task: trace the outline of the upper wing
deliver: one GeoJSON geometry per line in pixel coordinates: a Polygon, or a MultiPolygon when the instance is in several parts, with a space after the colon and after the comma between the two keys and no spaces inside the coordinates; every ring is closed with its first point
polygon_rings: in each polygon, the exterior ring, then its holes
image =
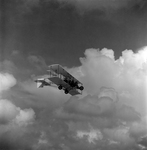
{"type": "Polygon", "coordinates": [[[48,79],[58,86],[60,86],[60,85],[66,89],[66,88],[70,88],[70,85],[58,77],[52,77],[48,79]]]}
{"type": "Polygon", "coordinates": [[[64,77],[68,77],[81,84],[83,84],[79,81],[69,73],[60,65],[58,64],[54,64],[49,66],[49,70],[51,70],[58,74],[60,74],[64,76],[64,77]]]}

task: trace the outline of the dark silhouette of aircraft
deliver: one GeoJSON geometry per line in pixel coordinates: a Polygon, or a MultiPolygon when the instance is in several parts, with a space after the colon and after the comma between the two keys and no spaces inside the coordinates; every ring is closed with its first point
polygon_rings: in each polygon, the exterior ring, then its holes
{"type": "Polygon", "coordinates": [[[55,85],[57,86],[59,90],[64,90],[64,93],[67,94],[69,93],[70,94],[73,96],[78,94],[82,94],[82,92],[84,89],[83,84],[74,77],[64,69],[61,65],[57,64],[54,64],[49,66],[49,70],[46,70],[50,73],[49,74],[47,78],[41,78],[34,81],[37,83],[37,87],[39,88],[43,88],[45,86],[55,86],[55,85]]]}

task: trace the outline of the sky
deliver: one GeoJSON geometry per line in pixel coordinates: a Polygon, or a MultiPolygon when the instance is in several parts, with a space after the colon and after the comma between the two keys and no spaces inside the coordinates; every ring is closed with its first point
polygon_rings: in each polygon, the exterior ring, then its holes
{"type": "Polygon", "coordinates": [[[143,0],[49,0],[0,0],[0,149],[11,150],[48,150],[108,150],[147,150],[147,57],[147,2],[143,0]],[[84,87],[83,94],[75,96],[65,95],[64,92],[52,87],[37,88],[34,79],[43,76],[47,76],[48,65],[60,63],[66,70],[83,83],[84,87]]]}

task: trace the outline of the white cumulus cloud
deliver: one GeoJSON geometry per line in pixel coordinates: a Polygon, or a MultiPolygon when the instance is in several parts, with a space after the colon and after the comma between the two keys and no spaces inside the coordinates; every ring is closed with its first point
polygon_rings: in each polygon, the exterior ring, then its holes
{"type": "Polygon", "coordinates": [[[13,122],[14,122],[18,125],[27,125],[33,122],[35,115],[34,111],[31,109],[26,109],[22,110],[18,107],[15,106],[11,101],[2,99],[0,101],[0,124],[9,124],[13,122]]]}
{"type": "Polygon", "coordinates": [[[146,120],[147,112],[146,93],[147,81],[146,83],[147,75],[147,48],[145,47],[135,53],[131,50],[126,50],[122,52],[122,56],[116,60],[115,55],[113,50],[105,48],[101,50],[92,48],[85,51],[85,56],[80,59],[81,63],[80,67],[66,68],[67,72],[68,71],[79,80],[82,82],[85,88],[82,96],[76,96],[70,97],[69,95],[65,95],[64,92],[52,87],[46,87],[38,90],[34,82],[29,80],[18,85],[25,91],[22,96],[26,96],[24,102],[37,108],[35,113],[32,109],[22,109],[7,101],[3,100],[3,106],[11,108],[11,111],[1,110],[2,117],[1,122],[7,124],[11,122],[20,127],[28,127],[33,122],[36,114],[37,118],[34,126],[32,139],[34,140],[33,148],[36,149],[91,149],[129,149],[139,149],[138,141],[142,139],[147,135],[146,131],[147,124],[146,120]],[[28,97],[28,101],[26,101],[27,95],[28,97]],[[37,134],[37,136],[33,134],[37,134]]]}
{"type": "Polygon", "coordinates": [[[4,91],[2,90],[7,90],[12,87],[16,84],[16,80],[13,76],[13,75],[6,73],[0,73],[0,92],[4,91]]]}

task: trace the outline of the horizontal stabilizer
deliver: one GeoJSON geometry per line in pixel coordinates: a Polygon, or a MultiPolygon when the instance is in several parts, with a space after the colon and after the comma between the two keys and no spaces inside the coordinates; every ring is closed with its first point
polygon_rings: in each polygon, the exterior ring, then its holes
{"type": "Polygon", "coordinates": [[[51,80],[50,82],[49,79],[41,78],[34,81],[37,83],[37,88],[41,88],[45,86],[51,86],[52,84],[51,80]]]}
{"type": "Polygon", "coordinates": [[[41,82],[37,82],[37,88],[42,88],[43,87],[43,83],[41,82]]]}

